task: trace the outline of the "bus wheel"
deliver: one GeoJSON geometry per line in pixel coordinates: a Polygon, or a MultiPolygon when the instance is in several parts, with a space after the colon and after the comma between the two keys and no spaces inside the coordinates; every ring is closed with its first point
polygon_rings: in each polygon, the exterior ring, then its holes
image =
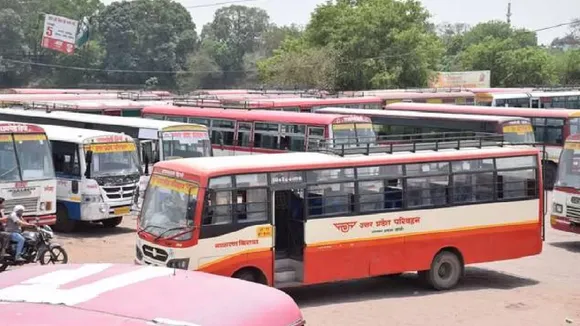
{"type": "Polygon", "coordinates": [[[423,271],[419,272],[420,279],[426,281],[428,285],[437,290],[445,290],[450,289],[456,286],[462,277],[464,268],[462,262],[456,253],[449,251],[440,251],[435,257],[431,265],[431,269],[427,271],[423,271]]]}
{"type": "Polygon", "coordinates": [[[119,225],[122,221],[123,217],[122,216],[120,217],[116,217],[104,220],[101,221],[104,227],[109,228],[113,228],[119,225]]]}
{"type": "Polygon", "coordinates": [[[547,190],[553,190],[554,185],[556,181],[557,175],[557,165],[551,162],[546,162],[544,165],[544,176],[543,174],[544,188],[547,190]]]}
{"type": "Polygon", "coordinates": [[[70,219],[68,213],[67,207],[61,204],[62,205],[57,205],[57,219],[56,223],[54,227],[56,231],[64,232],[67,233],[72,232],[76,229],[77,223],[77,221],[73,220],[70,219]]]}
{"type": "Polygon", "coordinates": [[[244,268],[234,273],[232,277],[235,278],[251,282],[262,284],[266,284],[267,282],[265,277],[258,269],[250,268],[244,268]]]}

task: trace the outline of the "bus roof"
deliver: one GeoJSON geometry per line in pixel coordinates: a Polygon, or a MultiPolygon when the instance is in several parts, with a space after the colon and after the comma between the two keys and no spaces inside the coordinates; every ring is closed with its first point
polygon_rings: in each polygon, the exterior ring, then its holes
{"type": "Polygon", "coordinates": [[[549,97],[570,96],[580,96],[580,90],[576,91],[561,91],[541,92],[532,92],[530,93],[531,97],[536,98],[549,97]]]}
{"type": "Polygon", "coordinates": [[[430,104],[418,103],[395,103],[385,106],[386,111],[395,110],[418,111],[438,112],[471,114],[471,112],[477,114],[503,116],[513,116],[529,118],[563,118],[580,117],[580,110],[560,109],[548,109],[497,107],[472,106],[460,105],[430,104]]]}
{"type": "MultiPolygon", "coordinates": [[[[315,111],[320,113],[347,114],[355,114],[355,112],[360,115],[376,117],[385,117],[417,119],[428,119],[451,120],[477,121],[496,122],[502,123],[507,121],[516,120],[521,120],[521,117],[513,116],[474,115],[466,114],[453,114],[437,113],[413,111],[398,110],[377,110],[359,109],[337,108],[324,108],[315,111]]],[[[404,103],[408,105],[412,103],[404,103]]]]}
{"type": "Polygon", "coordinates": [[[70,111],[77,110],[100,110],[126,108],[142,108],[146,106],[160,104],[170,104],[170,101],[154,100],[150,101],[138,101],[119,99],[105,99],[101,100],[95,99],[80,99],[76,100],[66,100],[44,101],[29,101],[25,103],[30,106],[57,110],[61,109],[70,111]]]}
{"type": "Polygon", "coordinates": [[[489,96],[494,98],[492,99],[502,99],[523,98],[529,98],[530,94],[526,92],[494,92],[490,93],[479,93],[485,96],[489,96]]]}
{"type": "Polygon", "coordinates": [[[464,98],[474,97],[474,93],[464,91],[448,92],[435,92],[437,91],[429,92],[415,92],[411,91],[407,92],[403,91],[399,92],[364,91],[364,96],[374,96],[379,97],[384,100],[395,99],[401,99],[414,98],[418,99],[439,98],[453,98],[466,97],[464,98]]]}
{"type": "Polygon", "coordinates": [[[160,267],[125,264],[67,264],[61,265],[30,266],[0,274],[0,314],[7,325],[33,325],[38,324],[66,326],[87,325],[113,325],[124,326],[167,325],[198,326],[245,325],[272,326],[302,325],[303,317],[297,305],[289,295],[277,289],[254,283],[207,273],[160,267]]]}
{"type": "Polygon", "coordinates": [[[40,126],[36,124],[22,123],[18,122],[4,121],[0,121],[0,134],[21,133],[45,133],[44,129],[40,126]]]}
{"type": "Polygon", "coordinates": [[[161,115],[168,115],[188,117],[229,119],[243,121],[269,121],[283,123],[310,124],[317,125],[327,125],[331,124],[335,121],[350,115],[340,115],[342,114],[327,115],[308,113],[262,110],[237,110],[223,109],[203,108],[189,107],[167,106],[153,106],[142,109],[142,114],[161,115]]]}
{"type": "Polygon", "coordinates": [[[243,101],[225,101],[221,104],[225,106],[232,105],[243,105],[252,108],[256,107],[259,108],[267,108],[271,107],[273,108],[293,106],[299,106],[334,105],[346,103],[382,103],[382,99],[379,97],[366,96],[364,97],[350,97],[328,98],[309,98],[305,97],[299,98],[275,98],[258,100],[254,99],[243,101]]]}
{"type": "Polygon", "coordinates": [[[89,100],[112,99],[117,99],[117,94],[113,93],[101,93],[99,94],[0,94],[0,102],[19,102],[42,101],[48,101],[77,100],[82,99],[89,100]]]}
{"type": "Polygon", "coordinates": [[[9,109],[0,108],[0,115],[17,115],[23,117],[30,117],[32,122],[34,118],[49,118],[68,121],[87,123],[94,123],[108,125],[113,125],[127,127],[144,128],[161,130],[168,127],[188,125],[192,125],[199,126],[200,129],[208,129],[205,126],[197,124],[186,123],[149,119],[145,119],[137,117],[126,117],[102,115],[95,115],[83,113],[60,111],[56,111],[48,112],[37,110],[9,109]]]}
{"type": "Polygon", "coordinates": [[[539,149],[526,146],[509,146],[507,147],[492,147],[481,149],[444,150],[436,152],[428,151],[412,153],[408,152],[402,152],[395,154],[388,154],[368,156],[364,155],[357,155],[342,157],[329,154],[309,152],[296,153],[268,154],[262,160],[254,155],[237,156],[234,165],[230,157],[211,157],[179,159],[155,163],[155,168],[164,169],[180,172],[189,173],[193,172],[208,177],[231,174],[237,174],[265,172],[288,171],[306,169],[369,166],[388,164],[412,163],[445,160],[488,158],[492,156],[538,155],[539,149]]]}
{"type": "Polygon", "coordinates": [[[98,137],[115,136],[122,136],[123,141],[133,141],[132,137],[121,133],[116,133],[104,131],[60,126],[48,125],[42,125],[41,123],[40,127],[44,129],[46,133],[49,140],[64,141],[78,143],[83,143],[85,140],[98,137]]]}

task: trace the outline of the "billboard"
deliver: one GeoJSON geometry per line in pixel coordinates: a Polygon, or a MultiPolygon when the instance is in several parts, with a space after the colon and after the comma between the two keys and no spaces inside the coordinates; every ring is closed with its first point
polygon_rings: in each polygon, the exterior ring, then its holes
{"type": "Polygon", "coordinates": [[[491,73],[488,69],[484,71],[476,71],[454,72],[438,72],[430,83],[429,87],[436,88],[465,87],[463,88],[490,88],[490,77],[491,73]]]}
{"type": "Polygon", "coordinates": [[[45,15],[44,29],[41,44],[42,47],[68,54],[74,54],[76,37],[78,25],[78,21],[59,16],[48,14],[45,15]]]}

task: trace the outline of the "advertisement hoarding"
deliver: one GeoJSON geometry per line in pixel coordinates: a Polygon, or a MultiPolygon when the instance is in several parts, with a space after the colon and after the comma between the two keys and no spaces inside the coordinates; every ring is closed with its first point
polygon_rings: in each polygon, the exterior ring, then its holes
{"type": "Polygon", "coordinates": [[[59,16],[47,14],[45,16],[44,28],[41,46],[45,48],[61,52],[67,54],[74,54],[76,37],[78,24],[78,21],[59,16]]]}
{"type": "Polygon", "coordinates": [[[490,88],[490,76],[491,74],[489,70],[484,71],[476,71],[454,72],[438,72],[430,83],[429,87],[436,88],[457,88],[461,87],[466,88],[490,88]]]}

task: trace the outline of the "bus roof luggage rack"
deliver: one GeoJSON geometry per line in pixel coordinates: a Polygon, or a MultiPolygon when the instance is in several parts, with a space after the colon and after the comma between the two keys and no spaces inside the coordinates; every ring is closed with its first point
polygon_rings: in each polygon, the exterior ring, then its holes
{"type": "Polygon", "coordinates": [[[189,97],[185,97],[173,100],[173,105],[175,106],[198,107],[222,108],[222,102],[216,97],[193,98],[189,97]]]}
{"type": "Polygon", "coordinates": [[[144,100],[142,101],[149,100],[159,100],[163,98],[164,97],[155,94],[138,92],[130,92],[124,91],[126,92],[118,92],[117,94],[117,98],[120,99],[130,100],[137,101],[144,100]]]}
{"type": "Polygon", "coordinates": [[[313,151],[333,154],[341,156],[350,155],[366,155],[378,153],[389,154],[400,152],[413,152],[430,150],[435,151],[450,149],[496,147],[501,147],[511,144],[503,140],[503,135],[492,133],[468,132],[445,132],[443,133],[431,133],[399,135],[391,135],[372,140],[336,138],[327,141],[329,142],[309,144],[309,151],[313,151]]]}
{"type": "Polygon", "coordinates": [[[78,105],[61,103],[57,103],[35,102],[27,102],[22,104],[23,110],[37,109],[44,110],[48,113],[54,110],[61,111],[74,111],[79,109],[78,105]]]}

